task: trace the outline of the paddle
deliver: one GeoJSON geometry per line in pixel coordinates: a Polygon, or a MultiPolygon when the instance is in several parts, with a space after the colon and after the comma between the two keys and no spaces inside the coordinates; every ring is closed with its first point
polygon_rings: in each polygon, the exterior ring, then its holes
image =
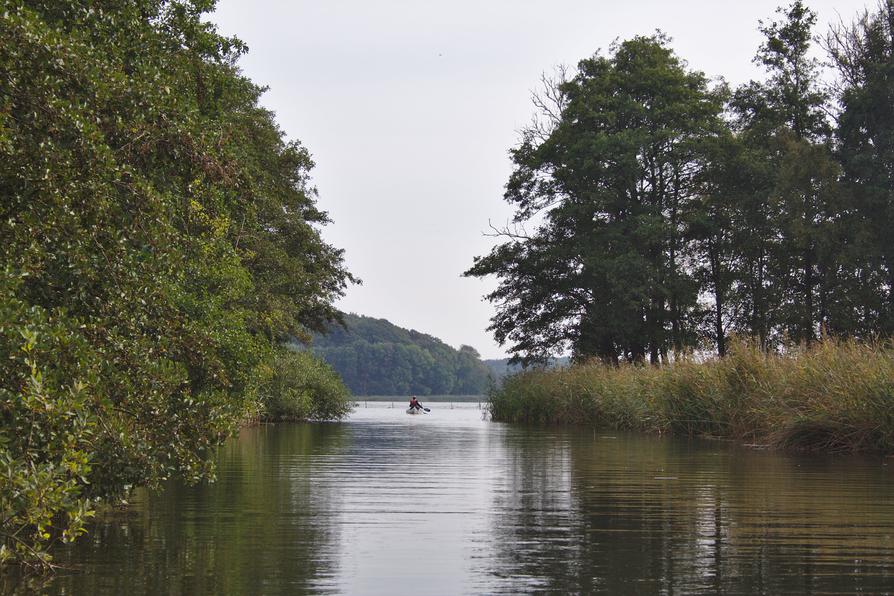
{"type": "Polygon", "coordinates": [[[422,406],[422,404],[417,402],[419,408],[427,413],[430,413],[431,410],[429,408],[422,406]]]}

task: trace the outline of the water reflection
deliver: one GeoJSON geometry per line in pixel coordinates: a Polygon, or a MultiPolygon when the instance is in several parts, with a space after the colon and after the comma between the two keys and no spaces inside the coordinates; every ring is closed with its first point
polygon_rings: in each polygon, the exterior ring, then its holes
{"type": "Polygon", "coordinates": [[[277,593],[321,593],[314,586],[334,573],[325,555],[334,538],[331,517],[333,499],[326,494],[326,486],[317,486],[307,471],[317,455],[339,452],[350,437],[345,428],[335,425],[308,425],[299,432],[282,432],[275,427],[248,428],[220,451],[218,480],[215,484],[189,487],[176,482],[169,483],[160,494],[140,493],[128,509],[101,516],[84,541],[56,553],[57,561],[71,571],[63,571],[50,587],[61,594],[183,594],[262,594],[266,585],[276,586],[277,593]]]}
{"type": "Polygon", "coordinates": [[[439,408],[430,416],[408,416],[385,405],[361,409],[345,424],[272,426],[248,429],[220,452],[218,483],[191,488],[173,482],[160,493],[140,495],[131,508],[101,516],[87,539],[56,554],[70,570],[39,591],[0,583],[0,592],[62,594],[479,594],[536,592],[629,594],[736,593],[889,593],[894,587],[894,489],[886,460],[801,457],[750,451],[722,443],[556,429],[534,429],[486,422],[474,404],[453,410],[439,408]]]}
{"type": "Polygon", "coordinates": [[[499,580],[494,586],[495,590],[511,593],[522,587],[531,590],[570,591],[580,561],[582,537],[571,529],[580,527],[580,514],[572,493],[572,460],[570,443],[566,434],[530,429],[503,428],[502,452],[496,465],[505,471],[494,487],[491,510],[490,532],[478,572],[484,577],[490,576],[499,580]]]}
{"type": "Polygon", "coordinates": [[[894,587],[894,512],[890,469],[879,460],[806,458],[753,452],[722,444],[633,436],[579,433],[551,436],[535,431],[540,440],[506,441],[515,452],[507,458],[515,484],[526,488],[496,503],[499,520],[495,525],[496,574],[514,573],[535,580],[536,585],[555,592],[627,594],[636,593],[889,593],[894,587]]]}

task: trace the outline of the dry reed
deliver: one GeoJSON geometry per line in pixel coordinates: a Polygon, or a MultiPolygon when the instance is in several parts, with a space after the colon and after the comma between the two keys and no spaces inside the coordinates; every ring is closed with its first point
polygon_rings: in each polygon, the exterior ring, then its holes
{"type": "Polygon", "coordinates": [[[808,348],[789,350],[783,355],[767,355],[752,346],[737,344],[726,358],[698,362],[683,360],[662,368],[630,365],[610,367],[599,364],[581,364],[562,369],[525,371],[509,378],[489,396],[494,420],[548,424],[572,424],[622,430],[636,430],[729,438],[769,447],[836,452],[871,452],[894,453],[894,350],[884,344],[826,340],[808,348]]]}

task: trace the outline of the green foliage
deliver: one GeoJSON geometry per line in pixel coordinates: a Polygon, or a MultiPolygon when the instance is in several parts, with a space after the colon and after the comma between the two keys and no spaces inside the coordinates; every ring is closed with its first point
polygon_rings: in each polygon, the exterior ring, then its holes
{"type": "Polygon", "coordinates": [[[547,82],[546,93],[534,102],[541,114],[511,153],[515,166],[504,198],[516,208],[515,227],[501,231],[505,241],[475,263],[466,275],[498,277],[498,288],[486,297],[498,306],[490,327],[520,361],[538,362],[569,349],[575,359],[665,364],[690,352],[712,348],[725,356],[730,334],[753,339],[765,351],[816,341],[822,334],[867,339],[894,334],[894,198],[894,115],[892,105],[894,6],[890,1],[850,26],[833,30],[827,44],[842,76],[837,95],[842,108],[834,129],[830,94],[820,80],[820,62],[811,56],[815,14],[800,0],[776,11],[780,19],[759,26],[764,37],[754,61],[766,69],[766,77],[730,92],[722,85],[710,90],[703,74],[689,71],[663,36],[637,37],[612,46],[610,55],[581,60],[574,77],[547,82]]]}
{"type": "Polygon", "coordinates": [[[787,340],[810,343],[824,330],[847,334],[856,331],[844,319],[848,306],[842,277],[851,274],[838,256],[847,234],[837,219],[849,207],[842,202],[830,136],[831,128],[827,118],[828,99],[819,82],[818,61],[809,57],[815,14],[798,1],[778,12],[784,19],[760,27],[765,39],[754,60],[768,69],[767,82],[752,83],[737,90],[731,102],[737,139],[748,156],[736,162],[750,178],[740,186],[743,210],[735,208],[731,224],[736,230],[736,240],[730,248],[740,314],[733,323],[735,330],[758,339],[766,349],[787,340]]]}
{"type": "Polygon", "coordinates": [[[691,250],[687,243],[685,213],[697,196],[704,141],[721,133],[722,94],[710,91],[704,74],[690,71],[668,46],[668,39],[659,35],[632,39],[612,46],[610,57],[597,55],[579,63],[575,78],[559,82],[547,92],[557,103],[546,126],[528,130],[512,154],[516,168],[507,186],[505,199],[516,206],[516,223],[543,218],[536,231],[528,233],[505,231],[508,241],[474,263],[467,276],[496,275],[502,282],[487,298],[501,305],[491,327],[500,342],[513,341],[512,351],[527,360],[541,360],[569,346],[577,357],[597,356],[609,362],[668,359],[668,352],[685,350],[694,344],[699,313],[697,280],[686,264],[691,250]]]}
{"type": "Polygon", "coordinates": [[[344,326],[334,324],[326,333],[314,336],[312,350],[337,371],[351,391],[360,395],[482,395],[491,381],[491,374],[475,349],[464,345],[457,351],[434,337],[419,332],[398,327],[383,319],[348,314],[343,316],[344,326]]]}
{"type": "Polygon", "coordinates": [[[261,388],[262,417],[267,420],[331,420],[343,418],[351,409],[351,394],[339,376],[330,366],[309,352],[284,349],[278,352],[272,363],[269,379],[261,388]]]}
{"type": "Polygon", "coordinates": [[[575,365],[571,368],[527,371],[513,376],[491,394],[491,410],[495,420],[588,425],[598,428],[627,429],[729,438],[765,446],[837,452],[894,452],[894,351],[887,345],[828,340],[815,343],[811,348],[782,355],[768,355],[756,345],[735,343],[727,357],[704,362],[680,361],[663,368],[629,365],[611,367],[596,363],[575,365]]]}
{"type": "Polygon", "coordinates": [[[78,534],[93,499],[120,499],[135,485],[151,485],[177,474],[193,481],[213,475],[210,457],[221,440],[257,409],[257,389],[279,339],[317,329],[338,316],[331,303],[352,279],[342,266],[341,252],[322,242],[317,227],[328,220],[315,206],[313,189],[308,186],[309,154],[296,143],[286,143],[271,114],[256,105],[261,89],[240,75],[234,63],[245,47],[237,40],[221,37],[202,17],[214,2],[137,0],[126,3],[8,0],[0,8],[0,184],[0,290],[0,455],[6,480],[0,486],[0,544],[4,558],[48,563],[45,546],[57,536],[67,540],[78,534]]]}
{"type": "Polygon", "coordinates": [[[82,336],[76,333],[70,320],[53,320],[39,307],[28,307],[14,296],[21,282],[6,271],[0,281],[0,352],[6,356],[3,371],[6,378],[0,392],[0,518],[0,565],[13,559],[40,566],[47,564],[50,558],[41,547],[61,531],[61,539],[70,541],[82,533],[85,520],[92,515],[90,504],[82,495],[82,488],[91,472],[89,454],[96,435],[97,417],[91,412],[89,386],[95,379],[99,367],[82,336]],[[57,358],[60,354],[66,355],[64,363],[57,358]],[[55,523],[60,516],[65,520],[62,524],[55,523]]]}
{"type": "Polygon", "coordinates": [[[894,334],[894,236],[890,231],[894,217],[894,2],[887,0],[874,13],[864,12],[853,24],[832,29],[826,41],[841,81],[838,98],[841,110],[836,131],[840,158],[843,168],[843,185],[853,207],[842,214],[848,243],[841,249],[841,257],[855,273],[850,276],[850,302],[855,305],[853,326],[860,326],[864,334],[879,333],[888,336],[894,334]]]}
{"type": "Polygon", "coordinates": [[[530,369],[508,376],[500,387],[490,393],[490,406],[494,421],[518,421],[537,424],[584,424],[599,427],[632,430],[657,430],[657,423],[650,411],[647,398],[650,394],[651,369],[641,369],[626,365],[616,368],[593,364],[561,369],[530,369]]]}

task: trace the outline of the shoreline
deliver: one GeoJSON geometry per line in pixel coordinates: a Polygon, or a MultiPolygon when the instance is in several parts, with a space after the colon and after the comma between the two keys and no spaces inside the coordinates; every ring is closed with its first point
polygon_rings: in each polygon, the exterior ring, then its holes
{"type": "Polygon", "coordinates": [[[684,360],[662,368],[632,365],[609,367],[602,364],[579,364],[563,369],[525,371],[508,378],[489,395],[489,405],[494,421],[585,426],[608,430],[632,430],[654,433],[727,439],[764,449],[777,449],[836,454],[855,453],[894,454],[894,352],[886,345],[827,340],[809,348],[796,349],[784,355],[767,355],[752,347],[738,344],[727,357],[699,362],[684,360]]]}

